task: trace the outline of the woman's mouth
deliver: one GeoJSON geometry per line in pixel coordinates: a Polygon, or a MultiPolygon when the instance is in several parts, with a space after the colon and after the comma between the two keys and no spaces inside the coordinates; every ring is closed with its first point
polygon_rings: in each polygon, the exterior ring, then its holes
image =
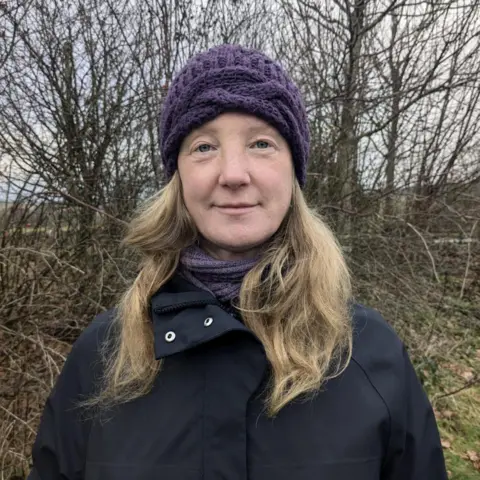
{"type": "Polygon", "coordinates": [[[244,203],[240,204],[227,204],[217,205],[216,208],[221,212],[225,214],[232,215],[242,215],[250,212],[258,205],[252,204],[247,204],[244,203]]]}

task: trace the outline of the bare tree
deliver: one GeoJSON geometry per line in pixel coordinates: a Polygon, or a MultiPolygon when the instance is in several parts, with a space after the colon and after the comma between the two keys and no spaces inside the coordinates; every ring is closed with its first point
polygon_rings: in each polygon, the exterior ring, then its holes
{"type": "MultiPolygon", "coordinates": [[[[358,168],[359,143],[363,126],[363,116],[370,106],[364,99],[369,96],[369,72],[367,66],[373,44],[371,40],[372,33],[401,2],[375,2],[360,0],[345,2],[330,0],[321,4],[304,0],[295,2],[281,2],[286,19],[290,21],[288,30],[293,42],[278,50],[298,66],[294,69],[299,73],[299,81],[305,90],[313,127],[314,152],[322,145],[318,151],[320,156],[312,158],[313,173],[318,179],[318,195],[327,197],[336,210],[347,212],[352,211],[352,197],[360,180],[358,168]],[[298,22],[306,27],[302,30],[295,29],[298,22]],[[324,182],[327,174],[329,182],[324,182]]],[[[349,217],[343,214],[336,219],[340,222],[349,217]]]]}
{"type": "Polygon", "coordinates": [[[0,73],[2,69],[14,48],[17,38],[17,32],[16,28],[10,29],[7,26],[12,17],[16,18],[16,24],[21,23],[22,19],[18,14],[19,7],[18,4],[13,4],[5,0],[1,0],[0,3],[0,73]]]}
{"type": "MultiPolygon", "coordinates": [[[[399,192],[415,191],[418,197],[433,199],[461,171],[458,167],[478,141],[477,125],[479,118],[478,93],[479,70],[474,66],[480,59],[477,18],[480,3],[475,0],[458,0],[446,2],[331,0],[322,3],[299,0],[293,2],[279,1],[287,27],[286,40],[276,38],[276,51],[294,72],[305,93],[311,119],[313,144],[309,188],[310,195],[326,208],[342,214],[333,216],[340,231],[348,231],[348,217],[362,218],[361,212],[366,208],[372,213],[395,214],[399,192]]],[[[480,169],[470,167],[463,175],[464,180],[478,178],[480,169]]],[[[427,203],[413,202],[417,210],[426,208],[427,203]]]]}
{"type": "MultiPolygon", "coordinates": [[[[139,179],[146,176],[138,174],[145,168],[145,140],[140,121],[141,109],[133,87],[136,73],[125,50],[120,30],[109,17],[109,13],[102,3],[92,0],[74,5],[61,2],[39,2],[26,7],[23,25],[18,24],[15,18],[11,18],[11,29],[17,28],[18,42],[5,66],[6,76],[0,119],[1,128],[0,141],[4,149],[12,156],[19,167],[41,176],[48,187],[57,193],[66,193],[68,202],[77,200],[96,208],[108,208],[108,203],[115,203],[114,199],[107,197],[118,182],[124,183],[125,176],[130,178],[129,185],[134,188],[139,179]]],[[[93,210],[84,209],[79,231],[88,232],[94,220],[93,210]]],[[[128,8],[125,2],[118,6],[119,10],[128,8]]],[[[133,199],[138,193],[132,191],[133,199]]],[[[144,186],[137,183],[137,189],[144,186]]]]}

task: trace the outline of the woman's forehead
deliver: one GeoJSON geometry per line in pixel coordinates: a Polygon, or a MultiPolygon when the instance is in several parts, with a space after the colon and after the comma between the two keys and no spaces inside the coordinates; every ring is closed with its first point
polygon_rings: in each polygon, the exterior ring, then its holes
{"type": "Polygon", "coordinates": [[[265,132],[267,131],[278,134],[278,131],[271,125],[262,119],[253,115],[242,113],[233,112],[231,113],[225,113],[218,116],[214,119],[204,124],[192,131],[190,135],[199,133],[212,134],[218,133],[226,129],[233,127],[240,132],[244,132],[248,134],[253,134],[259,132],[265,132]]]}

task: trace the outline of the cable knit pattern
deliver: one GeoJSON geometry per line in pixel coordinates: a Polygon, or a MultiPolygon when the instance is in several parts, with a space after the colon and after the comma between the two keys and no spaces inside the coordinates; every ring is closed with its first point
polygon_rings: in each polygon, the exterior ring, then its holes
{"type": "Polygon", "coordinates": [[[160,121],[160,137],[162,160],[167,179],[171,178],[177,168],[177,156],[182,141],[191,131],[227,111],[240,111],[258,116],[276,128],[289,144],[292,154],[297,178],[301,186],[305,186],[309,147],[309,132],[306,112],[300,92],[281,66],[273,61],[261,52],[235,45],[221,45],[192,57],[171,84],[164,103],[160,121]]]}

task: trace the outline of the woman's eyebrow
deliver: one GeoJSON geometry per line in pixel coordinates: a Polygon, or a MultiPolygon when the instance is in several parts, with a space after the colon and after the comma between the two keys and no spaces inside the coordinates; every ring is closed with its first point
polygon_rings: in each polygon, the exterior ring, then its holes
{"type": "Polygon", "coordinates": [[[268,125],[252,125],[246,129],[246,133],[250,134],[261,134],[259,133],[274,135],[274,136],[278,136],[279,134],[274,128],[268,125]]]}
{"type": "Polygon", "coordinates": [[[207,127],[203,128],[201,127],[193,132],[185,138],[184,142],[183,142],[181,150],[186,147],[188,146],[197,139],[203,135],[212,135],[214,136],[216,132],[216,129],[207,127]]]}
{"type": "MultiPolygon", "coordinates": [[[[245,128],[244,133],[249,136],[259,134],[267,134],[272,135],[276,137],[282,137],[274,128],[269,125],[258,124],[254,124],[245,128]]],[[[216,136],[218,133],[218,129],[213,126],[207,126],[205,125],[192,132],[192,133],[186,140],[185,145],[189,145],[199,137],[203,135],[209,135],[216,136]]]]}
{"type": "Polygon", "coordinates": [[[200,135],[215,135],[218,131],[218,129],[212,126],[205,126],[205,125],[200,127],[192,132],[194,137],[196,137],[200,135]]]}

